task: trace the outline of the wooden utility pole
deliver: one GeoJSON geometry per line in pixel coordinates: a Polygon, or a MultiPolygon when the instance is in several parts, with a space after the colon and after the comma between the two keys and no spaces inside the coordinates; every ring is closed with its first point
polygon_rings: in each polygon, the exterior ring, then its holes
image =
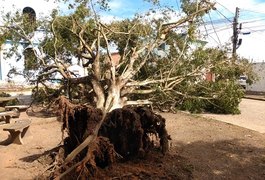
{"type": "Polygon", "coordinates": [[[235,15],[233,23],[233,33],[232,42],[233,46],[232,53],[233,61],[235,61],[236,57],[236,52],[238,41],[238,23],[239,13],[239,9],[240,8],[236,7],[235,15]]]}
{"type": "Polygon", "coordinates": [[[0,45],[0,80],[2,80],[2,52],[3,48],[1,47],[4,45],[0,45]]]}

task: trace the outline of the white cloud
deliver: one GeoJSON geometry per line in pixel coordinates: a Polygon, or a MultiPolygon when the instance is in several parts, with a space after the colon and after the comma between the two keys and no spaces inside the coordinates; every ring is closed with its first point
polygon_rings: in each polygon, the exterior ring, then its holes
{"type": "Polygon", "coordinates": [[[123,19],[118,17],[117,16],[105,14],[104,13],[101,17],[101,21],[104,23],[110,23],[114,21],[118,21],[123,19]]]}
{"type": "Polygon", "coordinates": [[[114,0],[109,2],[109,6],[111,10],[117,10],[121,8],[123,8],[121,7],[125,4],[121,1],[123,0],[114,0]]]}

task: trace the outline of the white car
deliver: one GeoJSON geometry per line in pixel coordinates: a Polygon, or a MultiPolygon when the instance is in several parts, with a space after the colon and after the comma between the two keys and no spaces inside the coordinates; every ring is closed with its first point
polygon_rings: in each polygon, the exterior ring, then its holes
{"type": "Polygon", "coordinates": [[[246,89],[247,81],[246,83],[247,77],[245,75],[241,75],[238,80],[238,83],[245,89],[246,89]]]}

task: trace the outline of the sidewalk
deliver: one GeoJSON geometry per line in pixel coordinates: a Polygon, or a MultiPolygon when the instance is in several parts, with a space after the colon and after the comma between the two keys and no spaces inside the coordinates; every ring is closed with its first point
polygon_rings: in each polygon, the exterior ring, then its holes
{"type": "Polygon", "coordinates": [[[200,114],[200,116],[214,119],[228,123],[246,128],[257,131],[261,133],[265,133],[265,110],[264,112],[265,106],[265,98],[258,97],[252,97],[248,98],[243,98],[239,106],[239,108],[241,112],[241,114],[236,115],[216,114],[212,114],[208,113],[204,114],[200,114]],[[256,98],[260,99],[256,101],[256,98]]]}

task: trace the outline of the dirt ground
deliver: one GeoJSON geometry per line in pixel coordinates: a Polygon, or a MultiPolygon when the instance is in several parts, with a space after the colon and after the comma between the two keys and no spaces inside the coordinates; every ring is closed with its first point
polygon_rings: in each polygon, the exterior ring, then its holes
{"type": "MultiPolygon", "coordinates": [[[[107,168],[100,171],[103,176],[108,175],[110,179],[250,179],[261,180],[265,179],[265,134],[223,122],[188,114],[188,113],[179,112],[175,114],[169,113],[160,113],[167,121],[167,129],[172,139],[170,143],[170,153],[164,156],[155,152],[151,152],[149,156],[145,159],[114,164],[112,168],[107,168]]],[[[32,124],[30,128],[33,137],[25,140],[25,145],[14,145],[16,144],[5,145],[5,141],[8,136],[8,132],[1,130],[8,125],[0,121],[0,175],[1,179],[33,179],[40,176],[49,166],[51,162],[47,161],[47,155],[52,156],[53,148],[57,147],[61,141],[61,123],[57,121],[55,117],[47,117],[42,114],[32,114],[28,117],[26,113],[22,113],[21,118],[28,118],[32,120],[32,124]]]]}

